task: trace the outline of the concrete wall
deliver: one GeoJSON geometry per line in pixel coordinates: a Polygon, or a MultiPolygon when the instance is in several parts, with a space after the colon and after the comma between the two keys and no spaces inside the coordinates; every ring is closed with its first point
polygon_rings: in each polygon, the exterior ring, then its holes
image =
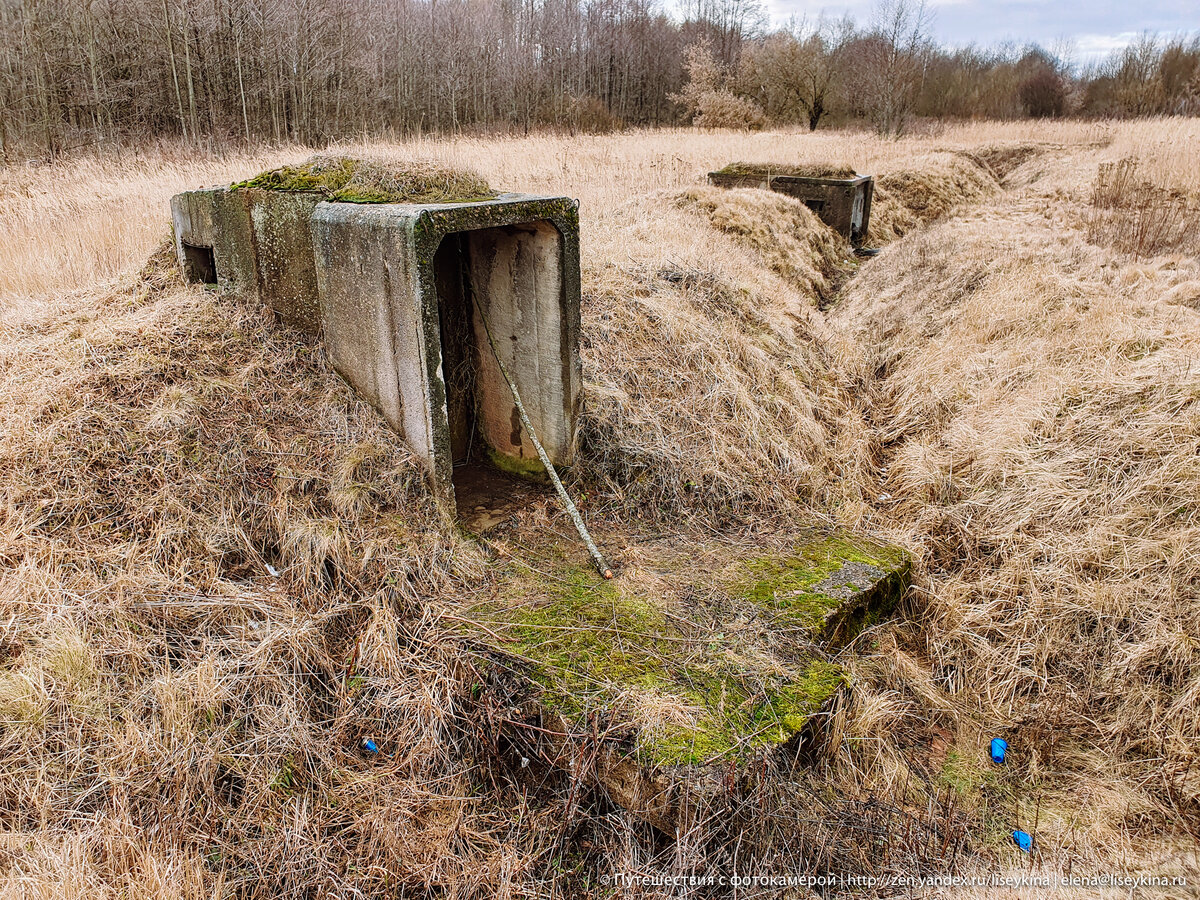
{"type": "Polygon", "coordinates": [[[311,242],[311,221],[318,199],[314,194],[252,190],[239,190],[247,204],[252,230],[260,299],[274,310],[279,317],[290,326],[310,334],[318,334],[321,320],[317,281],[311,242]]]}
{"type": "MultiPolygon", "coordinates": [[[[496,349],[520,392],[528,415],[549,457],[561,463],[572,458],[574,437],[565,394],[572,375],[564,370],[563,336],[561,257],[561,238],[556,228],[546,221],[467,232],[471,281],[477,303],[483,308],[496,343],[496,349]]],[[[482,320],[474,316],[479,360],[477,422],[488,446],[498,454],[539,467],[536,450],[521,425],[512,396],[488,343],[482,320]]]]}
{"type": "MultiPolygon", "coordinates": [[[[313,246],[323,329],[333,364],[354,388],[377,408],[429,466],[436,488],[451,498],[454,456],[441,335],[443,305],[460,315],[469,310],[474,341],[476,421],[493,463],[529,478],[543,474],[535,449],[518,418],[512,396],[495,360],[477,309],[482,309],[539,437],[555,465],[568,466],[574,456],[580,393],[578,219],[573,202],[563,199],[507,195],[490,202],[416,206],[321,203],[313,215],[313,246]],[[468,291],[474,303],[441,303],[435,257],[444,240],[455,240],[466,250],[456,290],[468,291]]],[[[449,280],[443,272],[440,281],[444,292],[449,280]]]]}
{"type": "Polygon", "coordinates": [[[311,217],[319,198],[313,195],[218,187],[176,195],[171,202],[177,254],[183,274],[190,280],[200,280],[194,266],[188,261],[187,246],[212,248],[218,283],[240,295],[268,304],[287,325],[315,335],[320,326],[319,303],[311,243],[311,217]]]}
{"type": "Polygon", "coordinates": [[[412,217],[394,207],[322,203],[317,207],[311,224],[324,339],[333,365],[362,397],[376,407],[419,457],[432,467],[435,454],[428,374],[426,322],[417,288],[418,261],[412,251],[412,217]]]}
{"type": "Polygon", "coordinates": [[[214,202],[210,192],[190,192],[173,196],[171,203],[175,246],[180,268],[187,280],[192,281],[204,280],[195,267],[188,251],[189,247],[213,249],[215,240],[216,226],[214,222],[214,202]]]}

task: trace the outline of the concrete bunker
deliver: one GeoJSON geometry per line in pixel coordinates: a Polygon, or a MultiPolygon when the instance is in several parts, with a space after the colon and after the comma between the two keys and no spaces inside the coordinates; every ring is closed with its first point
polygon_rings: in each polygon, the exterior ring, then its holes
{"type": "Polygon", "coordinates": [[[574,454],[580,393],[578,220],[575,205],[568,199],[506,195],[470,204],[385,205],[319,204],[313,218],[314,248],[323,330],[335,368],[366,398],[374,404],[429,465],[437,485],[452,497],[456,473],[485,464],[526,479],[541,480],[545,474],[531,441],[520,422],[497,356],[511,375],[539,438],[555,466],[568,466],[574,454]]]}
{"type": "Polygon", "coordinates": [[[749,187],[773,190],[800,199],[828,225],[857,247],[865,241],[868,228],[874,181],[873,176],[857,175],[852,170],[824,167],[799,167],[791,168],[761,164],[734,163],[708,175],[709,182],[716,186],[732,188],[749,187]]]}
{"type": "Polygon", "coordinates": [[[242,295],[266,303],[287,324],[324,339],[334,368],[400,433],[430,473],[434,488],[449,508],[456,509],[456,474],[477,490],[483,474],[496,470],[530,481],[545,480],[544,469],[519,417],[497,355],[513,380],[538,437],[555,467],[569,466],[575,452],[581,376],[579,353],[580,289],[578,215],[573,199],[505,193],[490,199],[441,203],[368,203],[325,201],[319,193],[240,186],[195,191],[173,197],[172,208],[180,267],[190,280],[213,280],[242,295]]]}

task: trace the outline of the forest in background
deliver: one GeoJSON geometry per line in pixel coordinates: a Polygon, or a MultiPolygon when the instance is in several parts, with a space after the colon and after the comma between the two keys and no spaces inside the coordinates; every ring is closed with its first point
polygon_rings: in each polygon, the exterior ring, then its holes
{"type": "Polygon", "coordinates": [[[656,0],[0,0],[0,164],[161,137],[203,147],[292,141],[311,145],[360,136],[554,129],[587,132],[676,124],[746,128],[780,125],[860,124],[896,136],[920,119],[1011,119],[1019,117],[1185,115],[1200,114],[1200,37],[1143,37],[1105,61],[1080,69],[1065,52],[1030,46],[948,48],[932,41],[927,10],[909,0],[883,0],[868,23],[820,19],[770,28],[761,0],[688,0],[668,8],[656,0]]]}

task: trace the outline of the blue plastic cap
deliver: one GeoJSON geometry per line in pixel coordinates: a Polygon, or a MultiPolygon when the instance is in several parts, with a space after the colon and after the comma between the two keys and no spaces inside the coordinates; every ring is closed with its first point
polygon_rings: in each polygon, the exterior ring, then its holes
{"type": "Polygon", "coordinates": [[[378,752],[377,746],[372,740],[368,739],[363,742],[363,746],[366,751],[373,754],[378,752]]]}
{"type": "Polygon", "coordinates": [[[1008,746],[1006,740],[997,738],[992,740],[990,744],[990,755],[993,762],[999,764],[1004,762],[1007,748],[1008,746]]]}
{"type": "Polygon", "coordinates": [[[1033,844],[1032,836],[1023,831],[1015,830],[1012,834],[1013,840],[1020,850],[1027,853],[1031,852],[1033,844]]]}

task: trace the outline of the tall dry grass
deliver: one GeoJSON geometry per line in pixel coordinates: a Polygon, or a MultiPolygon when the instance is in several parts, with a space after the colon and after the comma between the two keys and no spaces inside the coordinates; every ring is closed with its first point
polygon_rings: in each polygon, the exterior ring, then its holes
{"type": "MultiPolygon", "coordinates": [[[[886,141],[865,132],[776,132],[753,134],[672,130],[593,136],[540,135],[522,138],[419,139],[400,144],[343,144],[338,151],[407,158],[429,158],[478,171],[493,185],[503,189],[566,193],[580,199],[590,260],[610,260],[628,248],[604,243],[620,236],[618,230],[602,227],[630,201],[655,190],[684,188],[699,183],[705,173],[737,159],[782,163],[831,163],[881,175],[936,149],[965,150],[995,144],[1045,142],[1070,147],[1090,147],[1119,138],[1118,158],[1140,147],[1154,159],[1152,176],[1176,186],[1196,183],[1185,149],[1197,136],[1193,120],[1158,120],[1149,124],[1025,123],[979,123],[941,128],[935,136],[886,141]]],[[[183,189],[241,179],[271,166],[299,161],[312,153],[311,148],[293,147],[213,158],[166,147],[153,147],[138,155],[81,157],[47,166],[6,168],[0,175],[0,255],[9,263],[0,274],[0,305],[11,306],[15,301],[83,288],[137,268],[164,235],[163,207],[171,195],[183,189]]]]}
{"type": "MultiPolygon", "coordinates": [[[[961,866],[1023,867],[1005,837],[1014,822],[1037,831],[1040,867],[1079,872],[1111,867],[1188,872],[1200,818],[1200,671],[1196,547],[1200,262],[1181,252],[1138,260],[1087,242],[1086,203],[1101,166],[1138,152],[1143,177],[1178,190],[1200,171],[1196,121],[969,124],[889,143],[860,133],[699,134],[689,131],[339,147],[339,151],[472,167],[497,188],[567,193],[581,198],[584,264],[585,442],[575,484],[613,528],[632,520],[705,528],[788,515],[880,531],[918,554],[918,581],[906,620],[870,631],[855,650],[856,701],[836,727],[842,744],[820,776],[756,784],[706,829],[665,840],[553,771],[530,776],[503,752],[455,615],[491,585],[487,551],[438,518],[404,447],[330,371],[322,355],[242,303],[177,282],[159,248],[170,193],[305,158],[307,147],[203,161],[164,151],[3,172],[0,214],[0,786],[0,896],[533,896],[594,893],[604,871],[703,872],[706,865],[819,865],[880,857],[861,826],[933,838],[967,834],[961,866]],[[702,174],[733,160],[840,164],[881,175],[876,239],[889,245],[861,269],[800,203],[768,193],[706,189],[702,174]],[[1014,764],[997,772],[982,761],[981,746],[996,733],[1010,738],[1014,764]]],[[[938,866],[946,857],[899,852],[895,866],[938,866]]]]}
{"type": "MultiPolygon", "coordinates": [[[[1086,207],[1047,183],[910,237],[889,249],[850,286],[833,320],[854,342],[846,346],[847,376],[862,390],[859,463],[845,508],[919,550],[923,575],[916,603],[920,625],[892,649],[881,684],[912,681],[897,699],[891,722],[946,703],[956,710],[943,726],[980,742],[990,733],[1008,738],[1021,760],[1005,788],[1039,801],[1042,836],[1062,851],[1085,842],[1135,856],[1148,843],[1195,848],[1199,824],[1200,658],[1193,651],[1200,628],[1200,570],[1197,566],[1200,421],[1200,318],[1180,300],[1200,291],[1200,259],[1172,252],[1143,261],[1087,242],[1086,207]]],[[[977,769],[953,776],[975,782],[977,802],[988,801],[987,772],[977,769]]],[[[908,766],[893,756],[880,762],[896,776],[908,766]]]]}

